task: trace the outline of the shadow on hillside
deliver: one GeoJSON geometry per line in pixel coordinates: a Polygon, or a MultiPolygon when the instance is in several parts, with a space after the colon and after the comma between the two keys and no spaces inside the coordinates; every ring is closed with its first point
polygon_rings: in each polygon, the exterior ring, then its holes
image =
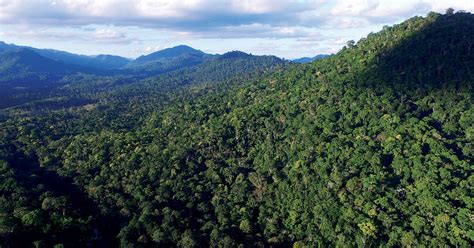
{"type": "MultiPolygon", "coordinates": [[[[41,199],[40,192],[50,192],[55,196],[63,196],[67,197],[69,202],[68,207],[73,208],[68,211],[74,211],[78,217],[85,219],[92,217],[91,230],[89,230],[93,243],[87,243],[88,246],[99,247],[113,247],[117,245],[115,236],[117,235],[119,225],[110,217],[103,216],[98,206],[82,191],[73,183],[72,179],[63,177],[45,168],[39,166],[37,161],[28,158],[18,153],[15,159],[9,161],[15,173],[13,177],[23,187],[27,189],[36,189],[41,188],[45,189],[41,191],[33,190],[31,194],[35,194],[35,198],[41,199]]],[[[85,227],[76,227],[77,229],[58,231],[53,231],[54,235],[66,242],[75,243],[80,240],[73,241],[79,238],[77,231],[83,232],[85,227]]],[[[12,245],[21,244],[28,245],[33,237],[21,237],[10,241],[12,245]]],[[[75,245],[80,245],[80,242],[75,245]]]]}
{"type": "MultiPolygon", "coordinates": [[[[467,13],[458,13],[450,15],[441,15],[431,22],[426,21],[425,26],[389,49],[379,51],[367,68],[371,68],[363,71],[359,74],[364,82],[363,87],[372,87],[383,90],[389,87],[399,93],[416,90],[429,90],[455,87],[456,90],[464,90],[473,91],[474,81],[474,15],[467,13]]],[[[398,27],[389,28],[383,32],[410,32],[410,22],[400,24],[401,31],[398,27]]],[[[377,40],[378,43],[390,43],[390,40],[384,41],[377,40]]]]}

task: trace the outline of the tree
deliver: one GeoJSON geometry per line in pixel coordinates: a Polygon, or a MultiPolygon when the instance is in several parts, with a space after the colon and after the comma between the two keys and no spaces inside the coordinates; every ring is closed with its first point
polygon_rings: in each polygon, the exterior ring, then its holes
{"type": "Polygon", "coordinates": [[[30,212],[29,212],[24,215],[23,215],[21,219],[23,224],[26,226],[39,226],[43,224],[43,218],[41,210],[34,210],[30,212]]]}
{"type": "Polygon", "coordinates": [[[246,219],[241,221],[239,227],[242,232],[247,233],[251,233],[252,229],[251,222],[246,219]]]}
{"type": "Polygon", "coordinates": [[[454,9],[453,8],[449,8],[447,9],[446,10],[446,15],[453,15],[454,13],[454,9]]]}
{"type": "Polygon", "coordinates": [[[349,40],[349,42],[348,40],[346,44],[348,48],[353,48],[355,45],[355,41],[353,40],[349,40]]]}

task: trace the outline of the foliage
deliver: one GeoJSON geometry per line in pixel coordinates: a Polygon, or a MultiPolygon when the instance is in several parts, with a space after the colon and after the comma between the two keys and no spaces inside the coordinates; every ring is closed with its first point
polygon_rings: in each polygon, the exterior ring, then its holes
{"type": "Polygon", "coordinates": [[[168,246],[192,247],[199,246],[225,247],[250,246],[319,247],[392,246],[449,246],[470,247],[474,241],[473,172],[474,130],[472,41],[474,37],[474,15],[466,13],[444,15],[430,13],[426,18],[416,17],[350,44],[337,54],[310,64],[288,64],[270,57],[250,57],[234,52],[220,59],[150,78],[104,77],[85,77],[54,92],[55,96],[89,100],[88,107],[45,108],[39,111],[37,106],[18,108],[23,114],[6,111],[0,134],[0,155],[2,159],[0,236],[4,246],[21,246],[25,243],[44,244],[96,244],[103,241],[127,247],[168,246]],[[61,191],[45,183],[52,175],[65,188],[61,191]],[[30,239],[17,239],[29,234],[30,239]]]}

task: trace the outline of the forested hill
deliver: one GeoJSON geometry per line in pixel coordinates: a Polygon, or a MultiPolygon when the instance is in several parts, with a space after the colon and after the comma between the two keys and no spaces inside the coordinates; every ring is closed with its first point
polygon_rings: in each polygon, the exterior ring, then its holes
{"type": "Polygon", "coordinates": [[[323,59],[328,57],[331,55],[325,54],[319,54],[313,57],[304,57],[292,60],[293,62],[300,63],[308,63],[316,61],[320,59],[323,59]]]}
{"type": "MultiPolygon", "coordinates": [[[[69,94],[75,97],[95,97],[96,104],[80,109],[65,109],[38,116],[11,116],[0,125],[1,185],[0,241],[2,246],[11,247],[64,245],[68,246],[181,247],[358,247],[399,247],[446,246],[471,247],[474,242],[473,202],[474,172],[473,42],[474,38],[474,15],[469,13],[445,14],[430,13],[425,17],[415,17],[356,42],[350,42],[336,55],[308,64],[277,64],[243,74],[233,62],[221,68],[219,61],[131,84],[113,84],[113,95],[87,88],[92,82],[73,85],[69,94]],[[192,82],[185,87],[171,87],[167,93],[157,97],[164,86],[182,82],[192,82]],[[223,73],[224,69],[235,70],[240,73],[223,73]]],[[[249,60],[240,53],[231,53],[227,56],[242,63],[249,60]]],[[[95,83],[106,88],[109,79],[95,83]]]]}
{"type": "MultiPolygon", "coordinates": [[[[230,57],[226,54],[195,64],[182,63],[181,66],[172,66],[169,71],[161,71],[162,67],[152,67],[152,74],[138,70],[128,75],[126,70],[121,71],[115,75],[99,75],[92,73],[78,73],[88,69],[65,65],[38,55],[32,51],[25,49],[19,52],[6,53],[2,55],[4,60],[0,63],[1,70],[0,75],[0,122],[2,118],[2,113],[6,111],[23,114],[23,109],[32,112],[39,109],[49,109],[48,105],[56,108],[66,108],[84,105],[88,103],[99,101],[106,103],[110,97],[119,91],[129,99],[133,91],[139,91],[143,93],[164,92],[164,89],[171,90],[194,84],[228,81],[237,76],[241,76],[241,83],[258,73],[260,78],[267,71],[290,64],[288,62],[273,56],[255,56],[241,52],[246,57],[230,57]],[[144,86],[142,82],[152,82],[152,88],[144,86]],[[34,59],[29,58],[30,53],[34,59]]],[[[177,58],[172,57],[169,62],[173,65],[177,58]]]]}
{"type": "Polygon", "coordinates": [[[48,59],[71,66],[72,65],[79,67],[85,67],[90,70],[94,69],[96,70],[103,69],[117,69],[122,67],[131,61],[126,58],[118,56],[104,54],[93,56],[80,55],[62,51],[51,49],[40,49],[32,47],[19,46],[12,44],[7,44],[4,42],[0,41],[0,54],[8,52],[15,52],[21,50],[29,50],[34,52],[48,59]]]}

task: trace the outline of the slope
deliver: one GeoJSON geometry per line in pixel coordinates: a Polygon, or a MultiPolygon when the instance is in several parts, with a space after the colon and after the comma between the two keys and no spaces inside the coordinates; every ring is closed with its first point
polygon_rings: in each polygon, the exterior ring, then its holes
{"type": "Polygon", "coordinates": [[[17,51],[8,52],[1,55],[0,74],[1,78],[11,74],[34,73],[39,73],[62,74],[71,73],[79,70],[74,67],[66,65],[44,57],[30,50],[26,49],[21,49],[17,51]]]}
{"type": "MultiPolygon", "coordinates": [[[[67,245],[107,243],[113,245],[116,240],[105,241],[116,237],[121,226],[122,218],[113,211],[106,210],[104,213],[91,211],[100,205],[105,210],[105,205],[89,200],[90,196],[83,192],[87,196],[76,198],[81,192],[68,192],[60,188],[74,188],[78,185],[66,174],[58,174],[54,168],[60,164],[55,162],[44,164],[43,155],[36,155],[39,147],[33,148],[37,143],[33,141],[30,152],[23,149],[27,146],[23,131],[35,133],[43,137],[41,143],[51,145],[58,139],[69,139],[77,135],[111,129],[126,132],[146,124],[143,119],[151,112],[160,110],[173,103],[187,101],[203,94],[209,89],[226,89],[231,84],[237,85],[252,75],[259,77],[277,67],[283,66],[288,63],[275,57],[264,57],[250,56],[245,58],[231,58],[207,62],[194,67],[135,82],[126,82],[124,78],[94,77],[87,76],[80,81],[78,77],[71,80],[71,85],[55,93],[54,98],[75,97],[80,96],[94,102],[83,107],[73,108],[66,106],[60,110],[50,109],[49,111],[17,118],[13,115],[0,125],[5,132],[0,132],[0,162],[5,175],[0,184],[0,189],[11,203],[4,205],[2,214],[8,222],[0,222],[2,245],[24,246],[35,241],[50,246],[62,242],[67,245]],[[61,202],[68,205],[62,205],[42,208],[43,201],[61,202]],[[2,182],[14,182],[15,188],[19,194],[11,193],[8,185],[2,188],[2,182]],[[10,212],[18,208],[28,209],[15,216],[10,212]],[[28,191],[28,186],[38,187],[41,183],[44,187],[33,192],[28,191]],[[62,186],[50,188],[53,183],[46,183],[52,179],[62,186]],[[26,197],[28,201],[19,201],[16,196],[26,197]],[[88,234],[92,229],[96,229],[95,234],[88,234]],[[36,174],[30,180],[29,173],[36,174]],[[48,229],[40,229],[41,226],[48,226],[48,229]],[[65,211],[61,217],[56,214],[65,211]],[[69,222],[73,226],[62,225],[69,222]],[[23,126],[16,129],[16,125],[23,126]]],[[[22,106],[12,110],[13,114],[23,113],[33,106],[22,106]]],[[[53,150],[49,154],[55,157],[53,150]]],[[[31,105],[40,103],[35,101],[31,105]]]]}
{"type": "Polygon", "coordinates": [[[7,44],[4,42],[0,41],[0,53],[11,52],[20,51],[18,50],[28,49],[46,58],[59,62],[66,64],[89,68],[90,69],[96,69],[104,70],[117,69],[123,67],[131,61],[129,59],[118,56],[104,54],[92,56],[80,55],[63,51],[56,50],[52,49],[41,49],[32,47],[24,46],[20,46],[12,44],[7,44]]]}
{"type": "Polygon", "coordinates": [[[148,55],[141,56],[135,60],[126,65],[124,68],[132,71],[140,73],[144,72],[149,73],[158,73],[171,71],[199,64],[204,62],[214,57],[214,56],[184,45],[180,45],[175,47],[169,48],[152,53],[148,55]]]}
{"type": "MultiPolygon", "coordinates": [[[[156,98],[163,84],[178,75],[176,83],[186,82],[187,76],[179,73],[142,82],[139,87],[122,88],[112,96],[113,104],[101,106],[81,116],[70,112],[28,119],[10,120],[0,146],[7,162],[17,154],[39,161],[40,165],[62,176],[71,178],[101,211],[95,218],[113,217],[115,221],[109,237],[117,237],[116,242],[123,246],[207,246],[222,247],[255,246],[363,247],[376,246],[449,246],[469,247],[473,240],[473,178],[474,124],[472,59],[473,15],[466,13],[447,15],[431,13],[425,18],[417,17],[368,37],[330,57],[310,64],[269,67],[272,72],[261,77],[259,71],[247,76],[229,77],[229,81],[221,84],[200,84],[156,98]],[[407,52],[416,48],[420,53],[407,52]]],[[[219,73],[194,74],[196,81],[205,82],[219,73]]],[[[3,214],[19,222],[11,206],[3,214]]],[[[222,57],[246,57],[237,52],[222,57]]]]}
{"type": "Polygon", "coordinates": [[[304,57],[292,60],[293,62],[300,63],[306,63],[313,62],[317,60],[329,57],[331,55],[325,54],[319,54],[313,57],[304,57]]]}
{"type": "Polygon", "coordinates": [[[58,86],[60,79],[67,75],[82,73],[97,73],[97,71],[89,68],[66,64],[44,57],[29,49],[23,48],[16,50],[11,50],[0,54],[0,108],[8,106],[12,106],[32,99],[26,95],[34,96],[33,98],[41,97],[40,95],[45,94],[50,90],[58,86]]]}
{"type": "Polygon", "coordinates": [[[45,49],[29,48],[41,55],[48,58],[68,64],[72,65],[76,65],[84,67],[88,67],[96,69],[107,70],[118,69],[128,64],[130,60],[126,58],[120,56],[104,54],[90,56],[82,55],[75,54],[67,52],[50,49],[45,49]]]}
{"type": "MultiPolygon", "coordinates": [[[[417,17],[376,34],[372,34],[353,47],[347,47],[335,56],[315,63],[277,72],[259,83],[179,104],[150,116],[150,125],[137,132],[137,137],[148,133],[151,140],[142,153],[129,150],[129,157],[133,154],[144,158],[131,178],[140,177],[146,185],[153,185],[149,200],[140,200],[141,192],[132,193],[141,204],[152,204],[138,211],[146,219],[132,222],[121,231],[123,244],[131,243],[143,236],[153,238],[149,243],[172,244],[187,242],[228,247],[233,245],[304,246],[414,246],[428,245],[468,247],[473,241],[471,217],[472,213],[473,135],[474,118],[472,62],[473,14],[439,15],[431,12],[427,18],[417,17]],[[157,156],[148,156],[147,151],[157,152],[157,147],[164,151],[157,156]],[[411,48],[421,53],[408,53],[411,48]],[[174,231],[182,234],[173,237],[174,231]]],[[[129,187],[139,191],[143,186],[124,180],[129,187]]],[[[113,134],[103,136],[104,140],[118,138],[113,134]]],[[[81,157],[79,151],[73,158],[81,157]]]]}
{"type": "Polygon", "coordinates": [[[162,59],[176,57],[185,54],[192,54],[201,55],[205,53],[201,51],[185,45],[180,45],[171,48],[167,48],[147,55],[141,56],[134,61],[136,63],[144,63],[162,59]]]}
{"type": "MultiPolygon", "coordinates": [[[[122,244],[131,244],[142,237],[151,237],[151,244],[179,244],[184,242],[229,247],[233,245],[256,246],[384,246],[452,246],[469,247],[473,241],[471,216],[473,212],[472,196],[474,110],[473,105],[472,44],[474,23],[472,14],[440,15],[431,12],[426,18],[417,17],[361,40],[356,46],[346,48],[333,57],[308,65],[299,66],[276,72],[261,82],[226,92],[207,95],[189,102],[180,103],[152,115],[147,126],[136,132],[136,138],[148,134],[150,139],[141,152],[130,150],[127,154],[143,157],[132,177],[140,177],[146,185],[153,185],[154,190],[146,192],[150,200],[140,198],[142,186],[123,179],[141,204],[151,204],[138,211],[144,219],[131,222],[121,232],[122,244]],[[161,154],[152,157],[148,152],[161,154]]],[[[104,140],[121,139],[114,134],[102,136],[104,140]]],[[[121,174],[117,171],[106,169],[109,174],[121,174]]],[[[78,151],[72,158],[81,158],[78,151]]]]}

